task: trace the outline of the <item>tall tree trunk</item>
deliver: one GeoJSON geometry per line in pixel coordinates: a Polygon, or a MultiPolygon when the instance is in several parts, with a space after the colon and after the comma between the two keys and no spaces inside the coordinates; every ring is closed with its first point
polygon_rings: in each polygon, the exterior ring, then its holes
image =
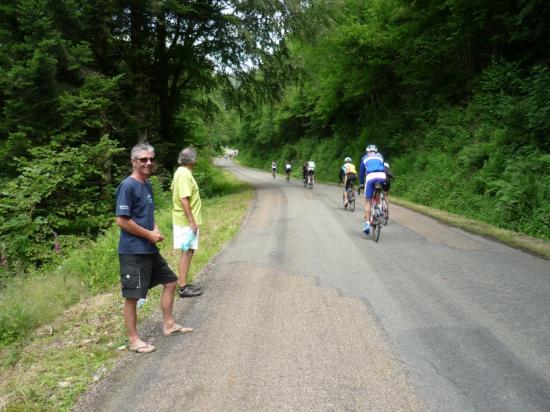
{"type": "Polygon", "coordinates": [[[130,62],[130,66],[133,76],[132,81],[136,105],[134,109],[135,118],[137,122],[138,138],[139,142],[147,141],[149,136],[147,124],[147,93],[146,93],[148,81],[146,74],[146,70],[148,63],[145,55],[146,51],[145,47],[146,43],[144,28],[145,26],[145,6],[143,0],[131,0],[130,4],[131,12],[131,28],[130,32],[131,36],[130,62]]]}
{"type": "Polygon", "coordinates": [[[155,82],[156,86],[155,88],[158,99],[158,107],[160,127],[160,138],[165,141],[169,141],[172,135],[173,123],[173,111],[169,99],[168,70],[167,66],[168,62],[166,46],[167,37],[166,28],[166,16],[163,8],[159,7],[157,11],[157,28],[156,33],[157,37],[156,52],[156,64],[155,71],[156,77],[155,82]]]}

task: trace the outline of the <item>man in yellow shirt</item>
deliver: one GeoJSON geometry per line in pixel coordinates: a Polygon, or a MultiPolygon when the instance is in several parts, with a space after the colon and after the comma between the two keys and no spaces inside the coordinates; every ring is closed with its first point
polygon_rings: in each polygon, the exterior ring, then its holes
{"type": "Polygon", "coordinates": [[[201,204],[199,189],[197,184],[192,174],[196,159],[196,152],[194,148],[188,147],[179,152],[178,161],[179,166],[174,175],[171,187],[173,205],[172,216],[173,226],[174,248],[181,250],[179,266],[178,287],[179,296],[183,298],[197,296],[203,293],[200,287],[187,283],[187,279],[191,262],[194,252],[198,249],[199,237],[199,227],[202,223],[201,204]]]}

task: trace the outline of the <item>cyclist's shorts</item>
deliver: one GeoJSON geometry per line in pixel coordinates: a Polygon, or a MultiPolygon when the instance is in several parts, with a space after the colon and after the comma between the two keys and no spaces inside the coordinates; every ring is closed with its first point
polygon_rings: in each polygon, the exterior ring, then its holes
{"type": "Polygon", "coordinates": [[[386,176],[384,172],[374,172],[368,174],[367,177],[365,185],[365,198],[368,199],[372,199],[374,193],[375,183],[379,183],[383,184],[386,180],[386,176]]]}
{"type": "Polygon", "coordinates": [[[314,172],[316,171],[312,170],[308,170],[307,174],[310,175],[314,175],[314,172]]]}
{"type": "Polygon", "coordinates": [[[355,174],[352,173],[347,175],[346,182],[345,190],[347,190],[355,183],[356,179],[356,174],[355,174]]]}

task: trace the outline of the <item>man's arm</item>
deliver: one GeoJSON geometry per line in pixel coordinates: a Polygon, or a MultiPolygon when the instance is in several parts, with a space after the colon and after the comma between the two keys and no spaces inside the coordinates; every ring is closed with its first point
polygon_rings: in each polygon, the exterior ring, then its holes
{"type": "Polygon", "coordinates": [[[185,198],[181,198],[181,202],[184,213],[188,220],[190,224],[191,229],[196,233],[198,229],[198,226],[196,222],[192,213],[190,204],[189,197],[183,197],[185,198]]]}
{"type": "Polygon", "coordinates": [[[144,238],[155,244],[160,241],[164,240],[164,236],[160,232],[156,224],[152,231],[146,229],[136,223],[131,219],[127,216],[116,216],[116,222],[119,227],[127,232],[136,236],[144,238]]]}

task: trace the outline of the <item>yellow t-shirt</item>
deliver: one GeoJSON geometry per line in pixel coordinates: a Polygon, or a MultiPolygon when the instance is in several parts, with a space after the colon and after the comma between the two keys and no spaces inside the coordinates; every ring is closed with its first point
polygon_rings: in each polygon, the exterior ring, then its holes
{"type": "Polygon", "coordinates": [[[347,163],[345,166],[346,174],[351,174],[349,173],[357,174],[355,165],[351,163],[347,163]]]}
{"type": "Polygon", "coordinates": [[[202,225],[201,202],[200,195],[198,186],[190,170],[187,167],[181,166],[175,172],[171,187],[173,204],[172,217],[173,224],[180,226],[189,226],[190,224],[183,210],[181,199],[186,197],[189,198],[191,210],[196,223],[202,225]]]}

